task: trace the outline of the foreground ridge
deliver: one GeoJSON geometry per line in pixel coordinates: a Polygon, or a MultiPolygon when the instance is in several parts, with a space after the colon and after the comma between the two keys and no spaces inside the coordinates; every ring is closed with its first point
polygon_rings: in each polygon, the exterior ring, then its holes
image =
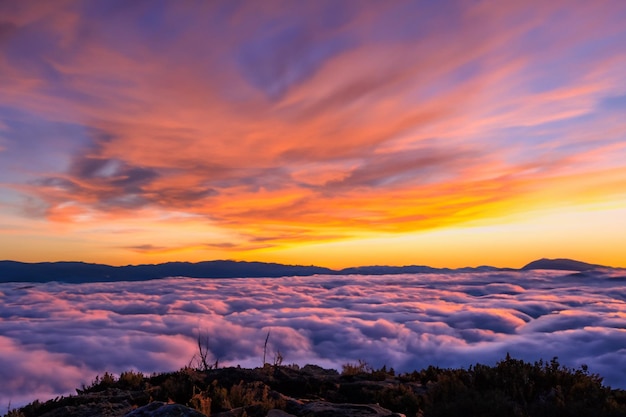
{"type": "Polygon", "coordinates": [[[124,372],[118,378],[108,373],[98,378],[88,387],[77,389],[77,395],[43,402],[36,401],[18,410],[9,411],[7,417],[85,417],[89,416],[128,417],[156,416],[283,417],[370,416],[374,417],[483,416],[626,416],[626,391],[612,389],[603,385],[601,376],[590,374],[584,365],[579,369],[571,369],[561,366],[556,358],[546,362],[528,363],[508,356],[494,366],[477,364],[466,369],[443,369],[432,366],[420,371],[397,375],[392,368],[371,369],[365,362],[344,365],[342,373],[312,365],[302,367],[274,365],[254,369],[228,368],[199,370],[187,367],[175,372],[147,377],[137,372],[124,372]]]}

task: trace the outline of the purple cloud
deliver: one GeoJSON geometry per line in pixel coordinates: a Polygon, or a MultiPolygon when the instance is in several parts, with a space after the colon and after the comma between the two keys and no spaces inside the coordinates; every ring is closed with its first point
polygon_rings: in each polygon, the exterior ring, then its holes
{"type": "Polygon", "coordinates": [[[408,371],[429,366],[467,366],[476,362],[493,363],[508,353],[527,360],[550,359],[556,355],[567,366],[589,365],[591,371],[602,374],[609,385],[626,388],[623,334],[626,324],[621,272],[598,272],[573,275],[569,272],[530,271],[526,272],[368,276],[326,276],[255,279],[200,279],[172,278],[155,281],[81,284],[0,284],[0,383],[1,401],[15,404],[67,394],[106,371],[117,373],[133,368],[147,373],[171,370],[187,365],[195,351],[195,339],[199,330],[209,334],[211,356],[224,365],[260,366],[262,358],[264,337],[270,331],[269,354],[280,351],[287,363],[317,363],[335,368],[360,358],[375,366],[393,366],[398,371],[408,371]]]}

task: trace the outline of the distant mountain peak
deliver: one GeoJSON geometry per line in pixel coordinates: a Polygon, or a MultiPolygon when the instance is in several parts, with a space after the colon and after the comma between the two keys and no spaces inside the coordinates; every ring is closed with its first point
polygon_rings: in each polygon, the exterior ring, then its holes
{"type": "MultiPolygon", "coordinates": [[[[517,271],[516,269],[485,266],[450,269],[416,265],[400,266],[366,266],[346,268],[339,270],[315,266],[287,265],[272,263],[222,260],[195,262],[170,262],[159,264],[152,264],[117,266],[79,262],[55,262],[27,263],[11,261],[0,261],[0,282],[44,282],[57,281],[71,283],[124,281],[139,281],[180,276],[194,278],[217,278],[270,277],[327,275],[349,275],[353,274],[364,275],[459,273],[491,272],[496,271],[517,271]]],[[[610,267],[591,264],[569,259],[548,259],[544,258],[532,262],[520,269],[521,271],[543,269],[573,271],[581,272],[597,269],[609,269],[610,267]]]]}
{"type": "Polygon", "coordinates": [[[595,264],[591,264],[575,260],[564,258],[559,258],[553,259],[543,258],[538,260],[533,261],[521,268],[521,270],[535,270],[539,269],[556,270],[579,271],[579,272],[602,268],[607,268],[609,267],[595,264]]]}

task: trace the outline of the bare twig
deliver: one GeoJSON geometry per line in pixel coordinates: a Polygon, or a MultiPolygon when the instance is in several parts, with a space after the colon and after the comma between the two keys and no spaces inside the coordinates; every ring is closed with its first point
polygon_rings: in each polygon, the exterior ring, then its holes
{"type": "Polygon", "coordinates": [[[263,362],[263,366],[264,368],[267,362],[266,361],[267,346],[270,334],[270,331],[268,330],[264,345],[263,362]]]}
{"type": "Polygon", "coordinates": [[[212,369],[217,369],[218,365],[218,359],[216,359],[214,364],[209,364],[210,344],[210,340],[208,332],[203,332],[198,329],[197,344],[198,349],[191,359],[189,363],[189,368],[193,367],[199,370],[206,371],[212,369]]]}
{"type": "Polygon", "coordinates": [[[273,366],[275,367],[279,367],[282,365],[284,358],[280,350],[277,350],[274,356],[273,366]]]}
{"type": "Polygon", "coordinates": [[[198,346],[198,351],[200,364],[203,371],[207,371],[211,368],[207,361],[207,357],[209,352],[209,337],[208,333],[203,334],[199,331],[197,340],[198,346]]]}

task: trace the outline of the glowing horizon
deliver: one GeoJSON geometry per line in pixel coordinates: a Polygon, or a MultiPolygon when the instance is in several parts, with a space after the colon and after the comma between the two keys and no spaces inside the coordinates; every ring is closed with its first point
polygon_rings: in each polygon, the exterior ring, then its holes
{"type": "Polygon", "coordinates": [[[505,3],[487,0],[473,5],[448,1],[435,4],[416,2],[290,2],[201,2],[189,4],[114,4],[70,0],[54,4],[36,1],[0,5],[0,258],[21,261],[84,261],[115,265],[224,259],[318,265],[335,268],[373,264],[455,267],[484,265],[519,267],[537,258],[572,258],[596,264],[626,267],[626,104],[625,3],[617,1],[505,3]]]}

